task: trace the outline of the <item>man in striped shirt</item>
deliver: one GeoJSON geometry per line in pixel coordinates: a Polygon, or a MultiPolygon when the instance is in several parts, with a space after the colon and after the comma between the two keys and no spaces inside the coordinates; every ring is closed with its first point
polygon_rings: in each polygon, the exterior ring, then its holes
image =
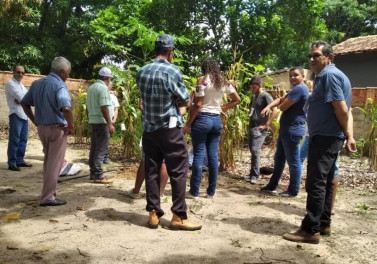
{"type": "Polygon", "coordinates": [[[174,53],[174,42],[172,36],[165,34],[157,37],[155,47],[156,59],[140,69],[137,75],[137,85],[140,90],[140,96],[143,103],[142,121],[144,130],[142,143],[145,156],[145,170],[146,192],[147,205],[146,209],[149,213],[148,227],[153,228],[158,228],[159,222],[164,213],[160,206],[160,181],[159,170],[164,159],[170,179],[172,190],[172,195],[173,205],[171,209],[173,213],[173,217],[170,224],[171,229],[194,230],[201,229],[201,225],[192,222],[187,219],[187,209],[185,200],[186,184],[188,168],[188,155],[186,143],[184,136],[181,130],[183,123],[183,118],[179,111],[179,106],[187,106],[189,99],[189,95],[183,81],[182,74],[178,68],[171,63],[174,53]]]}
{"type": "Polygon", "coordinates": [[[43,146],[44,155],[43,174],[43,187],[40,202],[40,206],[58,206],[66,204],[66,201],[56,197],[57,182],[61,168],[59,165],[63,164],[66,148],[68,135],[73,134],[74,130],[71,102],[71,98],[65,82],[69,76],[71,69],[71,63],[63,57],[57,57],[52,61],[51,68],[51,73],[46,77],[36,81],[31,85],[30,90],[26,93],[21,102],[23,108],[25,113],[38,128],[38,134],[43,146]],[[31,106],[35,108],[33,113],[31,106]]]}

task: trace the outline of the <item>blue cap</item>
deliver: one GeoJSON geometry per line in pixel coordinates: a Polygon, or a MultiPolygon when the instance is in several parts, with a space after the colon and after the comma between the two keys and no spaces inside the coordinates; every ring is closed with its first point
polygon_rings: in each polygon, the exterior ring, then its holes
{"type": "Polygon", "coordinates": [[[156,42],[155,43],[155,48],[174,48],[174,41],[171,35],[168,34],[158,35],[156,42]]]}

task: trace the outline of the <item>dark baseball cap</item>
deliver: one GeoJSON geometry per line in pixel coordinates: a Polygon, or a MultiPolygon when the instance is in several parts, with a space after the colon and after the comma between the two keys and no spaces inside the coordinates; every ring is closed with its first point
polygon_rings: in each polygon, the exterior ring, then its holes
{"type": "Polygon", "coordinates": [[[155,45],[156,48],[175,48],[174,45],[174,41],[171,35],[167,34],[162,34],[164,35],[159,35],[156,40],[155,45]]]}

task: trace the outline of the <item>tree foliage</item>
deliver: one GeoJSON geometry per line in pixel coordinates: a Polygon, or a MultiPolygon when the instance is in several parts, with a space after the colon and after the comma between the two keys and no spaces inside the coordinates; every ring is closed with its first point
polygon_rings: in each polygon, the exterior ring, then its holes
{"type": "Polygon", "coordinates": [[[9,71],[15,63],[23,64],[29,72],[48,73],[52,58],[59,55],[65,56],[70,59],[73,65],[72,77],[93,78],[95,69],[104,61],[111,62],[141,65],[153,57],[153,43],[157,34],[164,32],[172,34],[177,38],[178,57],[180,66],[187,72],[198,67],[205,57],[214,56],[220,61],[224,70],[242,57],[247,63],[262,64],[271,69],[276,69],[305,63],[305,56],[308,45],[313,40],[323,38],[334,44],[351,37],[376,33],[377,0],[250,0],[188,0],[184,1],[168,0],[3,0],[0,9],[0,69],[9,71]]]}

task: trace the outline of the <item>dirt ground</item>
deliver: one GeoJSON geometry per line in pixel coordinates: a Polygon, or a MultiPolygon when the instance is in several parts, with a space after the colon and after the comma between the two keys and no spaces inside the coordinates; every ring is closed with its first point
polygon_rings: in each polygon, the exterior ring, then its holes
{"type": "MultiPolygon", "coordinates": [[[[0,144],[0,263],[178,263],[246,263],[250,264],[271,263],[377,263],[377,191],[340,186],[332,228],[334,233],[328,237],[322,237],[320,245],[298,244],[283,240],[280,236],[287,231],[293,231],[297,229],[305,213],[306,194],[304,190],[295,198],[287,199],[262,195],[258,191],[270,176],[265,176],[255,185],[251,185],[243,179],[246,174],[250,157],[245,157],[234,174],[220,174],[217,193],[213,201],[204,197],[205,182],[203,183],[201,196],[198,202],[187,200],[190,219],[203,225],[202,230],[191,232],[169,230],[171,200],[169,184],[164,194],[169,198],[162,204],[165,214],[158,229],[152,230],[146,227],[148,215],[145,209],[145,199],[133,200],[125,195],[126,190],[132,189],[138,163],[112,163],[105,166],[106,174],[114,179],[114,183],[108,186],[92,184],[89,180],[87,165],[78,176],[86,176],[73,179],[61,176],[57,196],[68,201],[67,205],[58,207],[39,207],[35,202],[40,194],[42,183],[42,168],[43,156],[40,142],[36,138],[29,141],[26,160],[33,164],[33,168],[23,168],[21,172],[7,171],[6,156],[7,140],[1,139],[0,144]]],[[[70,144],[66,154],[67,161],[88,163],[88,147],[76,147],[70,144]]],[[[262,163],[271,162],[271,156],[262,158],[262,163]]]]}

